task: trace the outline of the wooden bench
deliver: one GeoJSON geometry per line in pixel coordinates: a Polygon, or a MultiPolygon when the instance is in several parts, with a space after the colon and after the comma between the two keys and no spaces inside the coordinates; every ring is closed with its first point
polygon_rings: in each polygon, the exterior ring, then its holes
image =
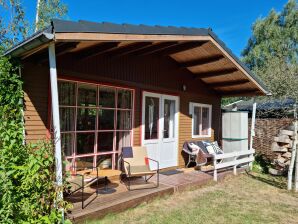
{"type": "Polygon", "coordinates": [[[236,175],[237,175],[237,166],[241,164],[249,164],[254,161],[254,155],[255,151],[253,148],[252,150],[248,150],[235,152],[220,154],[218,154],[214,155],[214,159],[213,163],[214,169],[214,181],[217,181],[217,170],[220,169],[224,168],[233,167],[233,174],[236,175]],[[234,159],[230,161],[225,161],[225,159],[234,159]],[[220,160],[222,160],[221,162],[217,162],[220,160]]]}

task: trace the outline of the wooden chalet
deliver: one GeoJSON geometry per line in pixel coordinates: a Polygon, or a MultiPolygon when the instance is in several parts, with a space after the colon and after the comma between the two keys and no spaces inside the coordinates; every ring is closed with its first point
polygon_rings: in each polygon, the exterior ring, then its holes
{"type": "Polygon", "coordinates": [[[56,158],[61,160],[61,150],[69,162],[85,161],[104,168],[117,169],[118,154],[123,146],[146,146],[149,156],[160,162],[160,168],[181,167],[185,165],[182,155],[182,145],[185,141],[196,140],[219,140],[221,124],[221,98],[228,96],[248,96],[267,95],[269,92],[259,79],[240,61],[210,29],[154,26],[73,21],[53,20],[50,26],[25,40],[6,52],[7,56],[21,60],[21,75],[24,81],[24,116],[26,141],[31,142],[46,138],[51,133],[56,134],[56,158]]]}

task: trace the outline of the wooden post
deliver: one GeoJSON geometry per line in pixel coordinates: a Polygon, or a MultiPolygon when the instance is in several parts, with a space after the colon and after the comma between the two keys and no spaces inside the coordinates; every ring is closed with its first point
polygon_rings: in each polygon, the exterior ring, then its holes
{"type": "MultiPolygon", "coordinates": [[[[60,191],[58,192],[57,199],[58,205],[61,200],[63,200],[63,196],[62,187],[63,183],[62,168],[63,168],[62,163],[61,145],[60,134],[60,123],[59,110],[58,89],[57,73],[56,64],[55,47],[55,43],[53,42],[49,44],[48,49],[49,55],[50,77],[51,90],[52,110],[53,125],[54,135],[55,157],[56,167],[56,183],[60,191]]],[[[64,220],[64,212],[62,209],[62,216],[64,220]]]]}

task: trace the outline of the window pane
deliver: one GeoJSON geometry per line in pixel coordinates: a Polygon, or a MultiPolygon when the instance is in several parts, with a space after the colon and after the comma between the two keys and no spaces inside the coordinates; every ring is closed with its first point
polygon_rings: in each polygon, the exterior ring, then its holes
{"type": "Polygon", "coordinates": [[[99,167],[99,169],[112,169],[112,155],[99,155],[101,156],[97,156],[97,167],[99,167]]]}
{"type": "Polygon", "coordinates": [[[99,90],[99,107],[102,107],[115,108],[115,89],[110,87],[100,87],[99,90]]]}
{"type": "Polygon", "coordinates": [[[131,111],[124,111],[118,110],[117,113],[117,129],[120,130],[130,130],[131,128],[132,119],[131,116],[131,111]]]}
{"type": "Polygon", "coordinates": [[[112,132],[99,132],[98,135],[98,152],[102,152],[113,151],[113,139],[114,133],[112,132]]]}
{"type": "Polygon", "coordinates": [[[129,131],[120,131],[116,133],[116,150],[119,151],[123,148],[121,147],[131,146],[131,132],[129,131]]]}
{"type": "Polygon", "coordinates": [[[73,108],[59,108],[60,114],[60,119],[61,131],[74,131],[74,113],[75,109],[73,108]]]}
{"type": "Polygon", "coordinates": [[[88,156],[90,157],[84,157],[76,158],[76,166],[77,170],[85,169],[87,168],[91,169],[93,166],[93,161],[94,157],[92,156],[93,157],[88,156]]]}
{"type": "Polygon", "coordinates": [[[145,97],[145,139],[157,139],[158,137],[158,129],[159,111],[159,98],[153,97],[145,97]]]}
{"type": "Polygon", "coordinates": [[[204,108],[203,106],[202,111],[202,135],[208,135],[209,133],[210,124],[209,121],[209,108],[204,108]]]}
{"type": "Polygon", "coordinates": [[[99,109],[99,130],[113,130],[114,128],[114,119],[115,121],[114,114],[114,110],[99,109]]]}
{"type": "Polygon", "coordinates": [[[193,135],[200,135],[201,118],[201,109],[200,107],[196,107],[195,105],[194,109],[193,120],[193,135]]]}
{"type": "Polygon", "coordinates": [[[61,147],[63,152],[65,156],[72,156],[73,152],[73,134],[71,133],[62,133],[61,136],[61,147]]]}
{"type": "Polygon", "coordinates": [[[95,130],[96,113],[96,109],[84,108],[78,108],[77,113],[77,130],[95,130]]]}
{"type": "Polygon", "coordinates": [[[83,84],[79,84],[78,91],[78,106],[96,106],[96,95],[97,89],[96,85],[83,84]]]}
{"type": "Polygon", "coordinates": [[[174,136],[174,130],[175,124],[174,126],[175,118],[174,120],[175,112],[175,100],[164,100],[164,133],[163,131],[164,138],[173,138],[174,136]]]}
{"type": "Polygon", "coordinates": [[[77,145],[76,143],[77,149],[77,154],[83,154],[94,153],[94,144],[95,134],[93,133],[77,133],[76,139],[77,145]]]}
{"type": "Polygon", "coordinates": [[[118,90],[118,103],[117,107],[120,108],[131,109],[132,107],[132,91],[128,90],[118,90]]]}
{"type": "Polygon", "coordinates": [[[76,84],[71,82],[58,81],[58,88],[59,100],[59,104],[62,105],[74,106],[75,104],[75,89],[76,84]]]}

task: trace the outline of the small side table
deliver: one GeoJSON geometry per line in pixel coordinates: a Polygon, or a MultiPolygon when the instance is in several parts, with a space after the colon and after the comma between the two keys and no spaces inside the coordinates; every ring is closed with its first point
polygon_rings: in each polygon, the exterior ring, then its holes
{"type": "Polygon", "coordinates": [[[104,177],[104,182],[105,180],[104,184],[104,186],[105,184],[104,189],[100,190],[99,194],[100,193],[105,194],[113,193],[114,192],[112,188],[108,188],[108,178],[115,176],[120,176],[122,172],[118,170],[106,169],[101,169],[103,170],[99,170],[98,173],[99,177],[104,177]]]}

